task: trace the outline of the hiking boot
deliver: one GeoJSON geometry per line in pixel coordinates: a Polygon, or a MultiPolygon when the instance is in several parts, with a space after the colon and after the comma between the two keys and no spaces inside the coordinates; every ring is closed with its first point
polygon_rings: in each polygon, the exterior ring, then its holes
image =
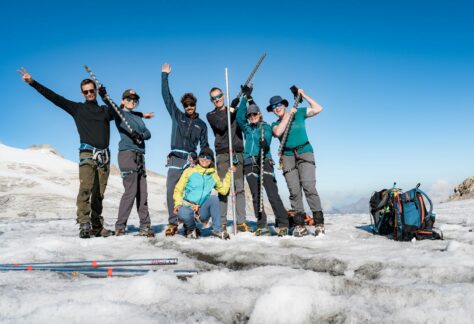
{"type": "Polygon", "coordinates": [[[243,224],[237,224],[237,231],[242,232],[252,232],[251,228],[245,223],[241,223],[243,224]]]}
{"type": "Polygon", "coordinates": [[[318,224],[320,225],[315,225],[315,236],[322,235],[320,234],[325,234],[325,229],[324,224],[318,224]]]}
{"type": "Polygon", "coordinates": [[[125,229],[116,229],[115,232],[115,236],[121,236],[125,235],[125,229]]]}
{"type": "Polygon", "coordinates": [[[304,225],[296,225],[293,231],[293,236],[298,237],[300,237],[308,235],[308,231],[304,225]]]}
{"type": "Polygon", "coordinates": [[[230,239],[230,237],[229,233],[225,230],[226,231],[222,230],[224,231],[216,231],[218,232],[212,231],[211,233],[212,235],[221,239],[226,240],[230,239]]]}
{"type": "Polygon", "coordinates": [[[87,239],[90,238],[90,224],[88,223],[83,223],[85,224],[81,224],[80,227],[79,237],[83,239],[87,239]]]}
{"type": "Polygon", "coordinates": [[[185,237],[187,238],[194,239],[198,239],[200,235],[200,233],[198,229],[195,229],[191,230],[185,229],[185,237]]]}
{"type": "Polygon", "coordinates": [[[107,237],[112,236],[116,233],[115,232],[104,228],[105,227],[100,227],[102,228],[92,228],[91,233],[93,235],[96,237],[107,237]]]}
{"type": "Polygon", "coordinates": [[[288,235],[288,228],[286,227],[279,227],[277,233],[278,237],[282,237],[288,235]]]}
{"type": "Polygon", "coordinates": [[[151,228],[152,227],[147,226],[146,227],[140,228],[139,234],[137,235],[149,238],[151,238],[155,237],[155,233],[154,232],[151,228]]]}
{"type": "Polygon", "coordinates": [[[314,223],[315,226],[319,225],[323,225],[324,227],[324,219],[323,212],[321,211],[317,211],[313,213],[313,217],[314,223]]]}
{"type": "Polygon", "coordinates": [[[271,236],[270,230],[266,227],[261,227],[263,228],[257,228],[257,230],[255,232],[255,236],[271,236]]]}
{"type": "Polygon", "coordinates": [[[172,224],[168,224],[166,229],[165,231],[165,235],[168,236],[174,236],[178,231],[178,225],[172,224]]]}

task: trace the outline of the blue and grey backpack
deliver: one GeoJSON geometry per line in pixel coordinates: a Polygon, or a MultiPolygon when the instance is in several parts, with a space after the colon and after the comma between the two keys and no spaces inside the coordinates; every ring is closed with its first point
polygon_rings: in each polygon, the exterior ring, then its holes
{"type": "Polygon", "coordinates": [[[432,229],[435,221],[435,216],[432,203],[430,199],[424,192],[419,189],[420,183],[415,188],[405,192],[396,188],[394,183],[393,189],[384,189],[373,194],[370,200],[370,211],[373,222],[373,230],[374,234],[387,235],[392,235],[395,240],[400,241],[407,241],[416,238],[417,240],[426,239],[442,239],[442,232],[437,233],[432,229]],[[425,198],[429,204],[429,211],[426,207],[425,198]]]}

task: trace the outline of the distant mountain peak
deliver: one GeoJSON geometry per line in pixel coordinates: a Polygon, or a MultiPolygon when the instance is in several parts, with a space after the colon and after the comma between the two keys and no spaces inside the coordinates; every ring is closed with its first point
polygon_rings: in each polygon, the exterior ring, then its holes
{"type": "Polygon", "coordinates": [[[54,147],[49,144],[33,144],[26,149],[31,150],[44,150],[52,153],[58,156],[63,157],[54,147]]]}
{"type": "Polygon", "coordinates": [[[454,189],[454,194],[449,197],[450,202],[451,201],[456,200],[469,199],[474,198],[474,176],[473,176],[466,179],[460,184],[456,187],[454,189]]]}

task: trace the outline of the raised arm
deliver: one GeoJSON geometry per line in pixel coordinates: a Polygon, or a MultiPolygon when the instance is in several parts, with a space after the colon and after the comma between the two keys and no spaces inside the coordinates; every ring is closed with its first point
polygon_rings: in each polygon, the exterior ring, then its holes
{"type": "Polygon", "coordinates": [[[57,106],[61,108],[67,112],[71,115],[75,115],[75,102],[68,100],[42,85],[33,79],[30,74],[26,70],[23,66],[18,72],[22,75],[22,79],[27,83],[38,91],[42,95],[47,99],[57,106]]]}
{"type": "Polygon", "coordinates": [[[247,109],[247,98],[244,96],[242,96],[240,102],[238,106],[236,117],[236,120],[240,128],[245,132],[246,130],[249,126],[246,115],[247,109]]]}
{"type": "Polygon", "coordinates": [[[307,108],[306,118],[312,117],[320,113],[323,109],[316,101],[307,95],[305,94],[303,89],[299,89],[298,91],[303,98],[310,104],[310,107],[307,108]]]}
{"type": "Polygon", "coordinates": [[[292,113],[296,113],[297,109],[293,107],[292,107],[290,111],[290,113],[285,113],[285,114],[278,125],[274,126],[272,130],[274,136],[278,138],[282,136],[288,124],[291,112],[292,113]]]}
{"type": "Polygon", "coordinates": [[[169,83],[168,78],[171,71],[169,64],[165,63],[162,67],[162,96],[165,103],[165,105],[172,119],[176,120],[181,113],[182,115],[182,112],[178,109],[172,96],[169,87],[169,83]]]}

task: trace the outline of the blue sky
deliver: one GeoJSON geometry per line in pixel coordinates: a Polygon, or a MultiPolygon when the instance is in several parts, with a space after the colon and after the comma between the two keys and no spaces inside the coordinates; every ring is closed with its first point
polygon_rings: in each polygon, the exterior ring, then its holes
{"type": "MultiPolygon", "coordinates": [[[[26,147],[33,144],[49,143],[68,159],[77,160],[78,135],[71,117],[50,103],[22,82],[16,70],[23,65],[40,82],[69,99],[82,102],[78,83],[88,76],[82,66],[88,64],[118,103],[124,89],[133,88],[142,96],[139,111],[155,111],[155,118],[147,122],[153,137],[147,144],[147,166],[165,175],[165,158],[169,150],[170,119],[161,97],[161,66],[165,61],[171,65],[170,86],[176,99],[189,90],[198,96],[198,110],[203,118],[212,108],[207,91],[214,86],[225,87],[224,68],[228,66],[231,92],[234,96],[262,53],[266,52],[267,56],[255,78],[254,98],[261,107],[265,107],[270,97],[277,94],[290,98],[289,88],[293,83],[302,88],[325,108],[321,114],[306,121],[309,137],[316,151],[318,188],[324,203],[344,203],[396,182],[406,190],[420,182],[427,187],[440,180],[456,183],[473,174],[474,100],[474,6],[468,2],[380,1],[274,1],[270,2],[154,1],[75,3],[51,1],[24,1],[3,6],[1,26],[4,32],[0,50],[0,80],[4,91],[3,106],[0,110],[0,142],[14,147],[26,147]]],[[[118,133],[112,128],[111,147],[115,161],[118,144],[118,133]]],[[[283,193],[287,192],[283,177],[277,176],[283,193]]],[[[271,123],[276,117],[265,112],[263,117],[271,123]]],[[[272,147],[276,159],[277,140],[272,147]]]]}

